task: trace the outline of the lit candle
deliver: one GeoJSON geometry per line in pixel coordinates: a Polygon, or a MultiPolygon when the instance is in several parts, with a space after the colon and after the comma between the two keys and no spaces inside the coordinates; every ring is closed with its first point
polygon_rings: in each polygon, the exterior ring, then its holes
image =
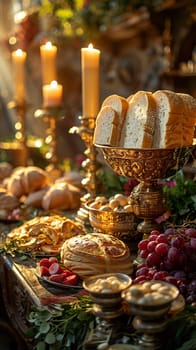
{"type": "Polygon", "coordinates": [[[15,88],[14,97],[17,103],[23,103],[25,99],[25,68],[24,66],[26,58],[26,52],[20,49],[15,50],[17,51],[12,52],[12,62],[13,68],[14,82],[15,88]]]}
{"type": "Polygon", "coordinates": [[[47,108],[48,107],[57,107],[61,106],[62,102],[62,97],[63,87],[62,85],[57,83],[57,81],[53,81],[49,84],[47,84],[43,85],[43,106],[47,108]]]}
{"type": "Polygon", "coordinates": [[[47,44],[41,45],[40,50],[41,58],[42,78],[43,85],[48,84],[52,81],[55,80],[56,80],[57,76],[56,69],[56,63],[57,47],[50,42],[45,43],[47,44]]]}
{"type": "Polygon", "coordinates": [[[100,87],[99,77],[100,55],[100,50],[94,49],[92,43],[86,48],[82,48],[81,51],[82,78],[82,100],[83,112],[83,116],[90,117],[96,117],[99,110],[99,99],[100,87]]]}

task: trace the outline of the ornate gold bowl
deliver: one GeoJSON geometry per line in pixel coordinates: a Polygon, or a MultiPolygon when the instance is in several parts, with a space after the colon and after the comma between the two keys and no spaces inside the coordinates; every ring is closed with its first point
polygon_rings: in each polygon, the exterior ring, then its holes
{"type": "Polygon", "coordinates": [[[98,209],[92,208],[90,205],[91,201],[86,204],[86,208],[89,213],[89,221],[94,230],[98,232],[104,233],[111,234],[123,240],[132,240],[136,236],[137,232],[137,224],[135,219],[135,215],[131,212],[119,211],[106,211],[98,209]]]}
{"type": "Polygon", "coordinates": [[[168,171],[172,168],[178,169],[184,165],[192,151],[191,147],[168,149],[130,149],[106,146],[95,144],[102,152],[104,157],[113,170],[116,174],[137,179],[140,183],[139,184],[130,195],[130,203],[132,206],[134,214],[140,218],[145,219],[138,227],[138,231],[147,234],[151,232],[151,230],[157,228],[157,226],[155,219],[164,213],[167,207],[167,205],[163,195],[162,187],[158,185],[157,180],[166,178],[168,171]]]}

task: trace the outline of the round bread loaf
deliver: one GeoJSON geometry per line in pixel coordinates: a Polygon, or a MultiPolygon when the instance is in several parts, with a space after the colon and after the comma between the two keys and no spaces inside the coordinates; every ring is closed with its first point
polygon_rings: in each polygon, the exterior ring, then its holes
{"type": "Polygon", "coordinates": [[[65,267],[69,269],[78,275],[83,279],[91,275],[116,272],[125,273],[129,275],[131,274],[133,269],[129,250],[125,243],[114,236],[100,233],[90,233],[83,235],[78,235],[66,240],[63,244],[60,250],[60,254],[61,260],[65,267]]]}

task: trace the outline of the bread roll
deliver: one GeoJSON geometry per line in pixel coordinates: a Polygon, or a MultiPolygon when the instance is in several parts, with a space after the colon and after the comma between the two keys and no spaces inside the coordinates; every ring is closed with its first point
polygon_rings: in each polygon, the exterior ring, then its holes
{"type": "Polygon", "coordinates": [[[127,112],[125,118],[124,124],[122,128],[119,146],[125,148],[152,148],[154,130],[155,124],[156,110],[156,106],[154,98],[151,92],[143,91],[139,91],[131,98],[127,112]]]}
{"type": "Polygon", "coordinates": [[[42,206],[44,210],[56,209],[71,210],[79,208],[80,204],[81,191],[76,187],[70,184],[64,183],[57,183],[53,185],[52,185],[43,197],[42,202],[42,206]]]}
{"type": "Polygon", "coordinates": [[[64,176],[61,177],[56,180],[55,183],[68,183],[81,189],[83,188],[82,182],[81,184],[83,178],[79,172],[74,170],[65,173],[64,176]]]}
{"type": "Polygon", "coordinates": [[[2,209],[8,211],[8,210],[10,211],[20,206],[18,205],[20,204],[18,198],[12,194],[8,192],[4,189],[1,188],[0,191],[0,209],[2,209]]]}
{"type": "Polygon", "coordinates": [[[130,275],[133,269],[129,250],[125,243],[120,240],[114,236],[100,233],[89,233],[91,234],[79,235],[71,238],[65,241],[61,248],[60,253],[61,260],[65,267],[71,270],[78,275],[83,279],[89,276],[97,274],[112,272],[117,272],[126,273],[130,275]]]}
{"type": "Polygon", "coordinates": [[[100,111],[98,114],[96,121],[94,136],[94,143],[104,145],[115,146],[117,145],[117,141],[119,138],[120,127],[119,129],[120,118],[117,112],[110,106],[104,106],[100,111]]]}
{"type": "Polygon", "coordinates": [[[12,165],[6,162],[1,162],[0,165],[0,181],[1,181],[10,176],[13,170],[13,169],[12,165]]]}
{"type": "Polygon", "coordinates": [[[11,193],[19,198],[22,196],[30,193],[40,189],[45,186],[48,182],[48,178],[46,172],[40,168],[35,166],[31,166],[27,167],[22,167],[15,170],[12,174],[7,183],[7,187],[8,189],[11,193]]]}
{"type": "Polygon", "coordinates": [[[42,201],[44,196],[49,188],[48,186],[41,189],[39,190],[31,193],[27,195],[27,196],[24,201],[24,204],[27,206],[32,206],[36,208],[41,208],[42,206],[42,201]]]}

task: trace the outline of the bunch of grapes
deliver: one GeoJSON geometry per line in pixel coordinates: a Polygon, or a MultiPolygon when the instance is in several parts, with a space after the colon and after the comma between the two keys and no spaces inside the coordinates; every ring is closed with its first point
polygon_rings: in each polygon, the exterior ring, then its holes
{"type": "Polygon", "coordinates": [[[152,231],[147,239],[141,240],[138,245],[139,252],[139,256],[143,259],[144,263],[138,265],[133,282],[138,283],[152,279],[165,281],[176,285],[184,296],[187,302],[190,303],[196,302],[196,228],[183,228],[177,229],[173,228],[169,228],[162,233],[156,229],[152,231]]]}

